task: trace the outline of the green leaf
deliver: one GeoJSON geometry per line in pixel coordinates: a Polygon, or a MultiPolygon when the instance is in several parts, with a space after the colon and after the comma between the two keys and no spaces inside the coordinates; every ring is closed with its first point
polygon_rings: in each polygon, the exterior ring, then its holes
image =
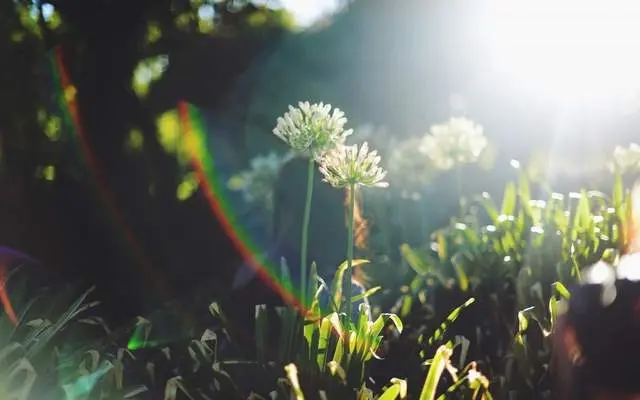
{"type": "Polygon", "coordinates": [[[190,399],[193,400],[193,398],[185,387],[182,381],[182,377],[177,376],[167,380],[165,388],[165,395],[164,400],[174,400],[178,398],[178,388],[183,393],[190,399]]]}
{"type": "MultiPolygon", "coordinates": [[[[27,399],[36,381],[37,374],[31,363],[24,357],[19,357],[4,370],[0,376],[0,390],[3,394],[3,398],[14,399],[27,399]],[[17,378],[21,378],[21,382],[17,382],[17,378]]],[[[24,353],[24,349],[17,343],[3,349],[0,353],[0,360],[8,359],[12,359],[9,355],[15,351],[24,353]]]]}
{"type": "Polygon", "coordinates": [[[47,165],[42,168],[42,176],[45,180],[50,181],[50,182],[55,180],[56,172],[55,166],[51,165],[47,165]]]}
{"type": "Polygon", "coordinates": [[[472,297],[460,306],[454,309],[441,324],[438,328],[429,339],[429,344],[432,345],[437,341],[442,339],[444,334],[450,325],[458,318],[462,311],[469,307],[469,306],[475,302],[475,298],[472,297]]]}
{"type": "Polygon", "coordinates": [[[401,299],[400,315],[403,317],[407,316],[410,313],[413,302],[413,297],[409,294],[405,294],[401,299]]]}
{"type": "Polygon", "coordinates": [[[401,320],[396,314],[388,313],[387,313],[380,314],[385,317],[390,319],[394,324],[399,333],[402,333],[403,329],[403,324],[401,320]]]}
{"type": "Polygon", "coordinates": [[[339,366],[342,361],[344,354],[344,346],[345,348],[344,339],[344,335],[340,334],[336,345],[334,355],[333,353],[332,361],[338,364],[339,366]]]}
{"type": "Polygon", "coordinates": [[[587,230],[590,226],[592,222],[590,208],[589,199],[585,191],[582,191],[581,196],[576,209],[576,213],[574,221],[573,230],[574,233],[583,232],[587,230]]]}
{"type": "Polygon", "coordinates": [[[357,351],[363,358],[367,354],[368,350],[367,346],[369,341],[368,339],[369,327],[369,304],[365,303],[361,303],[359,309],[359,316],[357,326],[356,346],[357,351]]]}
{"type": "Polygon", "coordinates": [[[568,289],[560,282],[555,282],[552,286],[559,295],[566,299],[570,299],[571,295],[568,289]]]}
{"type": "Polygon", "coordinates": [[[386,400],[405,399],[407,394],[407,382],[404,380],[396,378],[392,378],[391,381],[392,385],[386,389],[383,393],[377,400],[386,400]]]}
{"type": "Polygon", "coordinates": [[[381,286],[378,286],[371,288],[366,291],[363,293],[352,297],[352,303],[354,303],[366,298],[367,298],[381,290],[382,288],[381,286]]]}
{"type": "Polygon", "coordinates": [[[93,290],[93,286],[81,295],[55,323],[43,323],[35,330],[24,339],[23,344],[27,350],[27,358],[31,359],[43,349],[52,339],[59,332],[67,326],[69,322],[88,309],[98,304],[96,303],[84,303],[87,297],[93,290]]]}
{"type": "Polygon", "coordinates": [[[528,311],[533,308],[529,308],[518,312],[518,321],[519,325],[518,332],[522,333],[526,331],[528,327],[528,319],[525,314],[528,311]]]}
{"type": "MultiPolygon", "coordinates": [[[[373,400],[375,399],[373,391],[371,389],[367,388],[365,383],[363,383],[361,388],[357,394],[357,400],[373,400]]],[[[322,393],[320,397],[323,400],[328,400],[326,396],[326,394],[322,393]]]]}
{"type": "Polygon", "coordinates": [[[317,361],[320,371],[324,371],[327,357],[327,353],[331,332],[331,322],[328,318],[323,318],[320,325],[320,334],[318,340],[318,344],[317,361]]]}
{"type": "MultiPolygon", "coordinates": [[[[314,260],[311,264],[307,291],[306,292],[309,296],[315,294],[311,302],[312,303],[312,312],[317,312],[319,315],[319,305],[318,296],[320,292],[318,290],[318,279],[317,266],[314,260]]],[[[306,301],[305,306],[310,303],[310,302],[306,301]]]]}
{"type": "Polygon", "coordinates": [[[624,186],[622,176],[620,172],[616,170],[614,177],[614,183],[612,197],[613,205],[616,209],[621,207],[624,201],[624,186]]]}
{"type": "Polygon", "coordinates": [[[374,357],[379,360],[381,360],[381,358],[376,355],[376,353],[381,343],[383,338],[382,336],[377,336],[379,337],[374,337],[369,347],[370,349],[369,353],[366,356],[364,360],[367,361],[374,357]]]}
{"type": "Polygon", "coordinates": [[[438,348],[431,364],[420,395],[419,400],[431,400],[435,399],[437,387],[443,372],[449,362],[453,352],[451,348],[447,345],[443,345],[438,348]]]}
{"type": "Polygon", "coordinates": [[[343,383],[347,382],[346,381],[347,376],[344,370],[341,366],[339,362],[333,361],[332,361],[328,363],[328,367],[330,372],[333,376],[338,376],[343,383]]]}
{"type": "Polygon", "coordinates": [[[405,243],[400,246],[400,250],[403,257],[407,262],[414,270],[418,274],[423,276],[427,275],[429,271],[429,267],[423,263],[421,259],[413,249],[409,245],[405,243]]]}
{"type": "Polygon", "coordinates": [[[556,296],[552,296],[549,301],[549,309],[551,324],[552,329],[555,325],[557,320],[558,314],[558,300],[554,297],[556,296]]]}
{"type": "Polygon", "coordinates": [[[514,215],[516,208],[517,195],[517,191],[515,186],[513,182],[509,182],[506,187],[504,193],[501,214],[507,216],[514,215]]]}
{"type": "Polygon", "coordinates": [[[336,332],[341,336],[344,334],[342,325],[340,319],[339,315],[336,311],[325,317],[331,324],[331,325],[336,332]]]}
{"type": "Polygon", "coordinates": [[[352,355],[355,353],[356,347],[357,331],[349,331],[348,334],[348,355],[347,362],[349,363],[352,358],[352,355]]]}
{"type": "Polygon", "coordinates": [[[399,333],[402,333],[403,329],[403,324],[400,318],[396,314],[388,313],[382,313],[375,321],[371,327],[370,331],[370,335],[374,336],[378,336],[384,327],[387,321],[391,320],[394,324],[399,333]]]}
{"type": "Polygon", "coordinates": [[[298,379],[298,374],[296,366],[293,364],[289,364],[285,367],[285,371],[287,375],[287,378],[290,384],[292,389],[295,396],[295,400],[304,400],[304,396],[298,379]]]}
{"type": "Polygon", "coordinates": [[[469,285],[469,279],[464,269],[463,263],[462,263],[461,259],[463,256],[459,253],[452,258],[452,263],[458,278],[458,283],[460,288],[463,292],[467,292],[469,285]]]}
{"type": "MultiPolygon", "coordinates": [[[[343,292],[342,287],[344,278],[344,274],[348,266],[348,260],[345,260],[338,268],[334,277],[332,290],[334,301],[334,303],[338,308],[337,312],[340,308],[342,303],[343,292]]],[[[369,263],[370,261],[363,259],[353,259],[352,262],[352,267],[354,268],[369,263]]]]}
{"type": "Polygon", "coordinates": [[[438,255],[440,259],[441,262],[445,262],[447,258],[447,244],[445,236],[443,232],[439,230],[436,234],[437,240],[437,245],[438,255]]]}
{"type": "Polygon", "coordinates": [[[519,195],[523,204],[523,205],[527,205],[531,199],[530,189],[529,182],[528,178],[526,174],[523,170],[520,170],[518,182],[518,189],[519,195]]]}

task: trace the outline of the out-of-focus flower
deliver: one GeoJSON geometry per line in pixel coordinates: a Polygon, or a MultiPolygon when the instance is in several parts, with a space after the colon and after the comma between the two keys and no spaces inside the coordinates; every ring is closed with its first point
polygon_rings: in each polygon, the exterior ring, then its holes
{"type": "Polygon", "coordinates": [[[396,143],[392,146],[387,164],[390,178],[393,182],[395,187],[413,191],[426,185],[435,177],[437,170],[430,158],[420,151],[421,138],[417,137],[413,137],[396,143]]]}
{"type": "Polygon", "coordinates": [[[279,172],[283,164],[287,162],[292,156],[290,152],[282,156],[278,156],[274,151],[266,155],[257,156],[250,161],[250,168],[246,170],[242,171],[231,178],[228,183],[229,190],[237,191],[241,191],[245,202],[249,204],[259,204],[267,210],[272,210],[272,192],[279,172]]]}
{"type": "Polygon", "coordinates": [[[487,146],[488,142],[483,133],[483,127],[466,118],[451,118],[446,124],[433,125],[430,129],[430,133],[424,137],[420,146],[420,151],[428,156],[439,170],[448,170],[458,165],[463,164],[473,163],[477,161],[484,150],[487,146]]]}
{"type": "Polygon", "coordinates": [[[370,152],[366,141],[359,148],[358,145],[348,146],[341,146],[335,149],[322,158],[319,167],[320,171],[324,176],[324,181],[337,188],[356,186],[387,187],[388,183],[384,181],[387,172],[379,166],[380,158],[375,150],[370,152]]]}
{"type": "Polygon", "coordinates": [[[332,105],[323,103],[313,104],[306,102],[298,102],[298,109],[290,105],[289,110],[283,117],[278,118],[276,126],[272,132],[289,145],[295,153],[308,155],[317,160],[336,147],[344,144],[346,137],[352,134],[352,130],[344,130],[347,119],[339,108],[332,109],[332,105]]]}
{"type": "Polygon", "coordinates": [[[611,170],[616,168],[622,172],[638,169],[640,166],[640,145],[635,143],[631,143],[628,147],[617,146],[614,151],[613,158],[613,163],[615,164],[610,166],[611,170]]]}

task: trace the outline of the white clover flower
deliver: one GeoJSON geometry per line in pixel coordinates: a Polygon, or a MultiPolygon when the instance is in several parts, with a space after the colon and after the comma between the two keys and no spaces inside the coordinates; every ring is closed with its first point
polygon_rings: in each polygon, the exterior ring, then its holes
{"type": "Polygon", "coordinates": [[[348,136],[352,134],[352,130],[344,130],[347,119],[339,108],[332,109],[332,105],[323,103],[313,104],[306,102],[299,102],[298,108],[289,105],[289,111],[277,120],[277,125],[272,132],[289,145],[293,151],[299,154],[306,154],[317,160],[336,147],[343,144],[348,136]]]}
{"type": "Polygon", "coordinates": [[[249,204],[257,204],[263,206],[266,210],[270,210],[272,206],[272,192],[279,172],[283,164],[287,162],[292,156],[290,152],[282,156],[278,156],[274,151],[266,155],[257,156],[250,161],[250,168],[246,170],[242,171],[231,178],[228,183],[229,189],[242,192],[244,201],[249,204]]]}
{"type": "MultiPolygon", "coordinates": [[[[625,147],[617,146],[614,151],[613,157],[613,161],[615,164],[622,172],[637,169],[640,167],[640,145],[634,143],[630,143],[629,147],[625,147]]],[[[610,168],[613,169],[612,165],[610,168]]]]}
{"type": "Polygon", "coordinates": [[[420,146],[420,151],[428,156],[437,168],[443,170],[448,170],[457,165],[476,162],[486,147],[488,142],[483,133],[483,127],[466,118],[451,118],[446,124],[434,125],[430,129],[430,133],[424,137],[420,146]]]}
{"type": "Polygon", "coordinates": [[[388,183],[383,181],[387,173],[379,166],[380,158],[375,150],[369,151],[367,142],[364,142],[359,148],[357,145],[349,146],[341,146],[328,153],[321,159],[319,168],[324,177],[324,181],[337,188],[356,186],[387,187],[388,183]]]}
{"type": "Polygon", "coordinates": [[[401,141],[397,142],[390,146],[391,150],[386,163],[388,167],[389,177],[394,181],[394,187],[398,187],[412,190],[417,187],[422,187],[429,183],[436,175],[437,170],[430,158],[426,157],[424,153],[420,151],[420,147],[422,138],[416,137],[412,137],[401,141]]]}

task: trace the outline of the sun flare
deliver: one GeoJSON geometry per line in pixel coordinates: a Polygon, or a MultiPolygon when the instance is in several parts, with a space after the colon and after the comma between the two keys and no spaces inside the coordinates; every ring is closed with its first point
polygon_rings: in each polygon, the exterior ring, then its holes
{"type": "Polygon", "coordinates": [[[601,103],[635,95],[640,83],[640,2],[629,0],[619,0],[608,2],[589,0],[565,0],[517,1],[495,0],[491,12],[491,49],[495,68],[507,77],[515,80],[536,94],[564,101],[575,100],[601,103]]]}

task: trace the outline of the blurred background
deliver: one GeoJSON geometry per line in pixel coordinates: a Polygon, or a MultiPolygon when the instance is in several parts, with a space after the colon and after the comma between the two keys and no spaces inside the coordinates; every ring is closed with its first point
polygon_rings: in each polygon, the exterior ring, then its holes
{"type": "Polygon", "coordinates": [[[423,197],[433,216],[432,228],[447,222],[450,208],[460,193],[451,188],[451,177],[403,164],[394,169],[393,160],[408,160],[400,152],[412,149],[411,141],[452,117],[468,117],[481,126],[489,144],[474,171],[464,175],[464,193],[501,190],[515,160],[564,189],[587,185],[606,187],[606,165],[615,146],[630,144],[639,128],[638,53],[640,9],[631,1],[581,2],[462,0],[125,0],[5,0],[0,5],[0,244],[23,251],[40,261],[40,273],[97,284],[100,294],[132,316],[199,290],[223,297],[245,259],[229,230],[241,229],[257,237],[267,222],[244,189],[242,171],[276,165],[287,149],[272,133],[277,118],[299,101],[325,102],[346,111],[355,139],[368,139],[380,150],[393,178],[389,182],[400,197],[423,197]],[[202,188],[186,153],[185,124],[197,125],[214,168],[210,188],[202,188]],[[270,155],[270,160],[256,163],[255,158],[270,155]]]}

